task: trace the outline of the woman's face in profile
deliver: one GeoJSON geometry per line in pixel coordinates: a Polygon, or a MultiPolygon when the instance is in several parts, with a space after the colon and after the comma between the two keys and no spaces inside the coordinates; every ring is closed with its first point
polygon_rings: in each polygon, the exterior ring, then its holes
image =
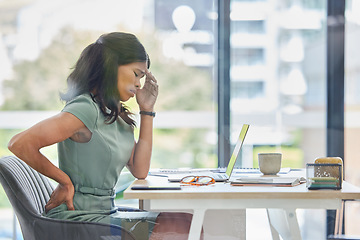
{"type": "Polygon", "coordinates": [[[140,79],[144,77],[145,76],[145,72],[147,68],[146,62],[136,62],[124,65],[120,65],[118,68],[118,74],[117,85],[120,96],[120,100],[124,102],[128,100],[136,95],[136,91],[141,88],[141,86],[140,79]]]}

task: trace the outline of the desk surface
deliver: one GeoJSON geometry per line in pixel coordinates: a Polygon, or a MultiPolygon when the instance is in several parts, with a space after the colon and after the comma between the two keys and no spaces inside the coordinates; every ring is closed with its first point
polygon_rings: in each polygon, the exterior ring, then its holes
{"type": "MultiPolygon", "coordinates": [[[[193,210],[193,218],[189,234],[189,239],[194,240],[199,239],[206,210],[214,209],[229,209],[266,208],[271,210],[268,214],[271,221],[273,239],[279,239],[278,235],[291,236],[286,239],[301,239],[300,230],[298,226],[295,209],[299,208],[310,208],[341,209],[342,199],[360,199],[360,188],[344,181],[341,190],[308,190],[305,183],[297,186],[291,187],[255,186],[232,186],[228,183],[217,183],[207,186],[182,186],[182,190],[131,190],[131,186],[135,185],[148,186],[157,186],[178,185],[175,183],[169,183],[166,177],[161,177],[149,176],[144,180],[135,180],[132,185],[124,192],[124,199],[140,199],[143,206],[146,210],[165,211],[193,210]],[[278,221],[279,216],[286,217],[282,221],[278,221]],[[287,224],[288,228],[284,229],[287,224]]],[[[298,172],[294,174],[302,174],[298,172]]]]}
{"type": "Polygon", "coordinates": [[[289,199],[360,199],[360,188],[344,181],[341,190],[308,190],[305,183],[292,187],[255,186],[232,186],[228,183],[220,183],[222,182],[207,186],[182,186],[182,190],[131,190],[131,186],[138,185],[153,186],[179,185],[176,183],[169,183],[166,177],[161,177],[149,176],[144,180],[135,180],[132,185],[124,192],[124,198],[127,199],[206,199],[204,198],[220,199],[289,199]]]}

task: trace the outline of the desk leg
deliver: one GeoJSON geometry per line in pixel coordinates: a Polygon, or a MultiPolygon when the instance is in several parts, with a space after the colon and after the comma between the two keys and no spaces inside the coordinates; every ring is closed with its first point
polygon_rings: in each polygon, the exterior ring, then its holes
{"type": "Polygon", "coordinates": [[[279,238],[278,234],[279,235],[285,240],[301,240],[301,235],[298,223],[296,214],[295,209],[267,209],[267,210],[269,221],[270,226],[272,234],[274,240],[278,240],[279,238]]]}
{"type": "Polygon", "coordinates": [[[336,218],[335,222],[334,235],[339,235],[343,234],[342,227],[343,229],[343,220],[345,204],[345,200],[343,200],[341,204],[341,208],[336,210],[336,218]]]}
{"type": "Polygon", "coordinates": [[[151,211],[150,205],[150,201],[148,200],[143,200],[139,199],[139,209],[147,211],[151,211]]]}
{"type": "Polygon", "coordinates": [[[201,233],[203,225],[204,217],[206,209],[195,209],[193,213],[193,215],[190,229],[189,234],[188,240],[199,240],[200,238],[201,233]]]}
{"type": "Polygon", "coordinates": [[[280,240],[279,233],[275,228],[273,225],[272,220],[271,222],[271,217],[273,217],[271,213],[270,214],[269,209],[267,209],[267,214],[270,228],[272,237],[272,240],[280,240]]]}

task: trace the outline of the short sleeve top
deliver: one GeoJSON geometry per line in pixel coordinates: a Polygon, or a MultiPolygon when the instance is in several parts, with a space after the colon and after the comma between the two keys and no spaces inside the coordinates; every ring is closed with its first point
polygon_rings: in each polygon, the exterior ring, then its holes
{"type": "Polygon", "coordinates": [[[105,117],[102,113],[98,104],[92,98],[89,94],[83,94],[68,102],[62,111],[70,113],[82,121],[87,128],[91,131],[92,135],[89,142],[81,143],[68,139],[58,144],[59,167],[69,176],[75,187],[74,205],[75,209],[82,210],[108,210],[111,203],[105,199],[111,200],[113,193],[111,193],[115,186],[122,170],[129,160],[134,146],[134,137],[133,128],[120,118],[111,124],[105,123],[105,117]]]}

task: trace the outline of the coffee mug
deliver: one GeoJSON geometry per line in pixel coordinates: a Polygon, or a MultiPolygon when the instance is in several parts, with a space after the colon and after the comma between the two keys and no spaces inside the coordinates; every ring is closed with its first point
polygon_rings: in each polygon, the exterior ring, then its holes
{"type": "Polygon", "coordinates": [[[281,165],[282,154],[280,153],[259,153],[258,155],[258,159],[259,167],[260,171],[265,175],[275,175],[280,171],[281,165]]]}

